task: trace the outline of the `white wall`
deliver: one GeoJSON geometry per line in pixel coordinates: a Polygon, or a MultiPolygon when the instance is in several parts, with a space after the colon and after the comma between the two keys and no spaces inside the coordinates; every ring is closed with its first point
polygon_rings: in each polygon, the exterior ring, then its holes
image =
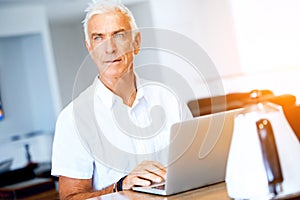
{"type": "Polygon", "coordinates": [[[159,64],[169,69],[163,75],[165,80],[180,85],[175,87],[179,90],[175,91],[183,94],[180,95],[184,101],[207,96],[224,94],[224,89],[221,81],[217,76],[227,77],[241,74],[239,58],[235,36],[233,19],[229,0],[225,0],[221,1],[217,0],[165,0],[163,1],[151,0],[146,3],[149,5],[151,13],[143,15],[142,7],[140,5],[140,10],[136,13],[137,8],[133,6],[136,19],[142,18],[140,25],[142,27],[152,27],[169,31],[170,37],[166,36],[163,41],[158,41],[171,51],[164,51],[158,48],[156,50],[159,56],[159,64]],[[178,84],[175,80],[169,80],[171,71],[175,73],[174,76],[178,78],[183,77],[182,85],[178,84]],[[200,73],[195,71],[195,67],[191,64],[200,64],[202,67],[196,66],[197,69],[200,69],[200,73]],[[208,76],[209,82],[204,81],[202,76],[208,76]],[[216,73],[210,70],[214,65],[216,69],[216,73]],[[187,92],[191,87],[194,92],[187,92]],[[198,62],[191,61],[193,57],[198,62]],[[207,52],[208,58],[203,55],[207,52]],[[203,56],[204,63],[200,62],[203,56]],[[184,55],[180,53],[188,53],[184,55]]]}
{"type": "Polygon", "coordinates": [[[43,7],[36,6],[30,7],[1,7],[0,14],[1,21],[0,22],[1,28],[0,32],[1,46],[1,51],[3,55],[0,62],[1,76],[1,80],[0,85],[4,111],[7,115],[1,123],[1,138],[7,136],[14,134],[24,134],[27,132],[38,130],[45,130],[50,131],[54,129],[54,123],[60,109],[60,99],[56,79],[56,71],[54,65],[52,54],[51,41],[49,36],[46,16],[43,7]],[[20,25],[14,25],[19,21],[20,25]]]}
{"type": "Polygon", "coordinates": [[[222,76],[226,76],[240,73],[240,66],[238,53],[235,38],[234,26],[232,16],[230,4],[228,0],[181,0],[166,0],[162,1],[150,0],[153,19],[153,26],[160,28],[169,29],[183,34],[193,40],[205,50],[211,58],[222,76]]]}
{"type": "Polygon", "coordinates": [[[291,93],[297,96],[298,103],[300,103],[299,77],[300,75],[300,59],[299,55],[300,49],[300,12],[300,2],[296,0],[277,0],[279,1],[266,0],[262,1],[258,0],[246,0],[242,1],[236,0],[231,0],[232,12],[234,17],[236,37],[240,57],[241,67],[244,76],[225,80],[229,91],[249,90],[251,88],[267,88],[272,90],[277,94],[291,93]]]}
{"type": "Polygon", "coordinates": [[[278,69],[285,67],[294,67],[299,66],[300,60],[298,53],[300,50],[300,41],[299,37],[300,33],[300,23],[299,16],[300,2],[296,0],[279,0],[275,1],[269,0],[265,0],[261,1],[257,0],[246,0],[242,1],[236,0],[231,0],[232,10],[237,34],[236,35],[241,62],[243,70],[248,73],[259,72],[263,70],[278,69]]]}
{"type": "Polygon", "coordinates": [[[60,96],[56,79],[56,71],[53,58],[51,40],[49,35],[48,24],[45,9],[40,6],[1,6],[0,11],[0,87],[4,113],[5,117],[0,123],[0,161],[4,159],[8,154],[14,158],[14,167],[21,167],[25,152],[23,146],[24,142],[28,143],[34,151],[35,155],[33,161],[45,161],[43,152],[48,152],[48,161],[50,161],[51,139],[47,138],[42,145],[36,142],[34,137],[29,137],[34,133],[52,138],[56,119],[61,108],[60,96]]]}
{"type": "MultiPolygon", "coordinates": [[[[231,92],[248,91],[255,89],[269,89],[278,95],[288,93],[296,95],[299,103],[300,97],[300,92],[298,88],[300,71],[300,60],[298,54],[300,50],[300,41],[299,37],[300,31],[300,16],[299,12],[300,6],[300,2],[296,0],[280,0],[275,2],[271,0],[247,0],[243,1],[235,0],[165,0],[163,1],[149,0],[152,16],[151,22],[153,27],[168,29],[181,33],[193,40],[205,50],[216,66],[222,78],[225,93],[231,92]]],[[[165,65],[181,67],[185,65],[181,62],[177,61],[171,57],[166,57],[166,59],[161,59],[165,65]]],[[[195,81],[191,83],[200,88],[199,97],[211,95],[206,91],[202,90],[201,85],[201,81],[195,81]]],[[[141,13],[135,17],[147,18],[148,14],[144,17],[141,13]]],[[[215,84],[219,80],[212,80],[209,84],[215,84]]],[[[142,22],[148,25],[145,18],[142,22]]]]}
{"type": "Polygon", "coordinates": [[[27,91],[28,85],[27,76],[23,76],[26,74],[24,64],[23,65],[24,59],[21,46],[22,41],[22,37],[14,36],[15,37],[0,38],[0,43],[1,63],[0,67],[1,93],[3,105],[3,108],[5,116],[3,120],[4,121],[0,121],[0,138],[4,138],[14,135],[12,134],[27,133],[33,130],[34,126],[33,119],[33,113],[30,106],[27,106],[31,104],[31,97],[27,91]]]}
{"type": "Polygon", "coordinates": [[[72,21],[68,23],[67,22],[61,23],[58,22],[54,23],[50,23],[50,30],[51,34],[54,53],[55,60],[56,64],[57,76],[60,88],[60,93],[61,97],[62,107],[64,107],[72,100],[73,96],[73,88],[76,75],[81,66],[84,62],[84,60],[88,54],[84,42],[84,36],[81,21],[72,22],[72,21]]]}

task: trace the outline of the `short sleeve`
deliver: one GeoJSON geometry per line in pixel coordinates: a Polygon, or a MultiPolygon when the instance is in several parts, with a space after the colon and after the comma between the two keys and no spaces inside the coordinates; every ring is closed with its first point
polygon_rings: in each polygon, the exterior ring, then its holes
{"type": "Polygon", "coordinates": [[[93,174],[94,161],[92,156],[88,153],[82,144],[76,131],[77,131],[76,126],[74,122],[73,111],[72,113],[73,104],[71,103],[61,112],[58,118],[56,123],[56,127],[53,144],[52,155],[52,167],[51,174],[54,176],[66,176],[71,178],[86,179],[92,178],[93,174]]]}

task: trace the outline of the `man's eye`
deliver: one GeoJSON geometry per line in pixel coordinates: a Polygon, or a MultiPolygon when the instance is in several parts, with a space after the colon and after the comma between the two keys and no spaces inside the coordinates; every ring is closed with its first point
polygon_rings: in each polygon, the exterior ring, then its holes
{"type": "Polygon", "coordinates": [[[101,41],[103,38],[100,36],[94,36],[93,39],[95,41],[101,41]]]}
{"type": "Polygon", "coordinates": [[[123,32],[118,33],[114,34],[114,38],[117,39],[123,39],[125,37],[125,33],[123,32]]]}

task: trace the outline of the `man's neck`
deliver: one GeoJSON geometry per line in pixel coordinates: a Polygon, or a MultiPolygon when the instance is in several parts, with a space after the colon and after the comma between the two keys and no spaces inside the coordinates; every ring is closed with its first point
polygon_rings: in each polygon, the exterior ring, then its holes
{"type": "Polygon", "coordinates": [[[137,91],[136,82],[136,78],[134,73],[132,72],[128,72],[123,76],[117,79],[117,78],[113,80],[107,80],[103,77],[100,78],[100,81],[109,89],[115,94],[120,97],[122,98],[124,104],[131,107],[133,104],[135,100],[137,91]]]}

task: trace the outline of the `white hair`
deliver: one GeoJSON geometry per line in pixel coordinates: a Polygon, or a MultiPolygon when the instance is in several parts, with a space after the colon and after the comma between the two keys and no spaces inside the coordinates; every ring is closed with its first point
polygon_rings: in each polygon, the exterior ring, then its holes
{"type": "Polygon", "coordinates": [[[123,4],[117,0],[118,1],[105,0],[107,1],[99,1],[93,0],[93,2],[89,4],[87,8],[85,10],[86,14],[85,18],[82,23],[84,23],[83,24],[85,39],[88,45],[90,45],[90,41],[88,33],[88,22],[91,18],[94,15],[99,14],[103,14],[111,11],[115,11],[118,10],[129,18],[129,22],[132,32],[133,37],[134,37],[138,28],[136,24],[135,20],[130,10],[123,4]]]}

